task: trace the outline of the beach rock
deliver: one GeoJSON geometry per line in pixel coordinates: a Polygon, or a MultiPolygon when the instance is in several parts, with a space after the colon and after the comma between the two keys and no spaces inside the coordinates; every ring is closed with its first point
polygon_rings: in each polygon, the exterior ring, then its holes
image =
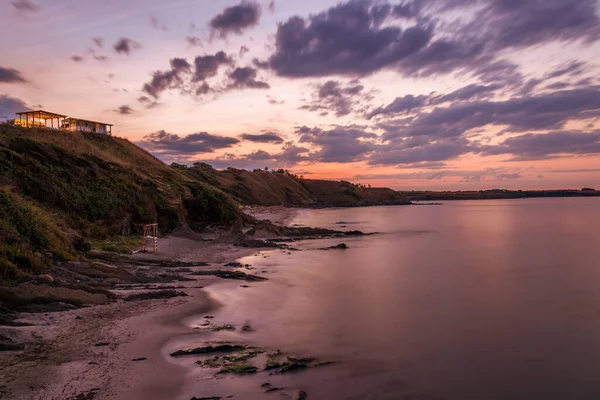
{"type": "Polygon", "coordinates": [[[161,290],[153,292],[147,292],[135,294],[125,297],[123,301],[135,301],[139,300],[160,299],[166,299],[181,296],[188,296],[187,293],[179,291],[173,290],[161,290]]]}
{"type": "Polygon", "coordinates": [[[232,279],[250,281],[263,281],[268,279],[258,276],[249,274],[239,271],[212,270],[207,271],[200,271],[193,273],[193,275],[204,276],[209,275],[216,276],[223,279],[232,279]]]}
{"type": "Polygon", "coordinates": [[[243,264],[239,262],[232,262],[224,264],[224,266],[230,267],[239,268],[243,267],[243,264]]]}
{"type": "Polygon", "coordinates": [[[267,389],[266,388],[265,393],[269,393],[279,391],[284,390],[284,388],[278,387],[271,387],[267,389]]]}
{"type": "Polygon", "coordinates": [[[340,244],[324,248],[320,248],[320,250],[340,249],[348,249],[349,247],[344,243],[340,243],[340,244]]]}
{"type": "Polygon", "coordinates": [[[0,351],[15,351],[24,350],[24,346],[19,344],[15,344],[12,339],[9,338],[5,336],[0,335],[0,351]]]}
{"type": "Polygon", "coordinates": [[[86,393],[81,393],[75,396],[69,398],[72,400],[93,400],[96,396],[97,393],[94,391],[90,391],[86,393]]]}
{"type": "Polygon", "coordinates": [[[343,235],[348,236],[361,236],[365,235],[362,231],[356,230],[352,230],[354,231],[349,231],[343,232],[343,235]]]}
{"type": "Polygon", "coordinates": [[[212,319],[215,317],[211,315],[207,315],[202,318],[208,319],[212,319]]]}
{"type": "Polygon", "coordinates": [[[223,398],[219,397],[194,397],[189,400],[220,400],[223,398]]]}
{"type": "Polygon", "coordinates": [[[242,332],[249,332],[253,331],[253,329],[250,325],[246,324],[247,325],[243,325],[240,330],[242,332]]]}
{"type": "Polygon", "coordinates": [[[200,347],[192,349],[182,350],[177,350],[169,355],[173,357],[188,355],[207,354],[218,352],[228,353],[232,352],[241,351],[246,349],[246,347],[241,345],[227,344],[220,344],[212,346],[212,345],[200,347]]]}
{"type": "Polygon", "coordinates": [[[247,362],[236,362],[232,363],[228,363],[222,366],[219,373],[231,373],[239,375],[254,373],[257,371],[257,367],[247,362]]]}
{"type": "Polygon", "coordinates": [[[93,345],[96,347],[103,347],[108,346],[111,344],[108,342],[100,342],[93,345]]]}
{"type": "Polygon", "coordinates": [[[267,371],[272,371],[271,374],[280,374],[302,370],[311,367],[318,365],[315,363],[316,359],[312,357],[297,357],[289,356],[283,360],[281,359],[282,353],[276,353],[274,354],[267,354],[268,358],[264,370],[267,371]]]}
{"type": "Polygon", "coordinates": [[[302,390],[300,390],[297,395],[296,398],[296,400],[306,400],[308,396],[306,392],[302,390]]]}
{"type": "Polygon", "coordinates": [[[224,324],[222,325],[215,325],[210,328],[212,331],[216,331],[216,332],[225,330],[228,331],[233,331],[236,329],[235,326],[234,326],[230,324],[224,324]]]}
{"type": "Polygon", "coordinates": [[[259,239],[254,239],[243,236],[239,238],[232,244],[237,247],[254,248],[276,248],[280,247],[278,244],[272,241],[261,240],[259,239]]]}
{"type": "Polygon", "coordinates": [[[270,383],[266,382],[262,384],[261,387],[264,388],[268,388],[273,386],[270,383]]]}
{"type": "Polygon", "coordinates": [[[138,358],[132,359],[132,361],[143,361],[148,359],[145,357],[140,357],[138,358]]]}

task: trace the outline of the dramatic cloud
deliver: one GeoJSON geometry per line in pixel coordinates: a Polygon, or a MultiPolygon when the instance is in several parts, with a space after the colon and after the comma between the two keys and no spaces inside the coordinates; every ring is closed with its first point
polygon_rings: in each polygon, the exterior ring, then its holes
{"type": "Polygon", "coordinates": [[[252,62],[253,62],[253,65],[259,69],[268,69],[269,67],[269,65],[268,61],[262,61],[256,58],[254,58],[252,62]]]}
{"type": "Polygon", "coordinates": [[[180,73],[181,72],[190,72],[191,70],[191,66],[186,59],[182,58],[174,58],[170,60],[170,64],[173,71],[180,73]]]}
{"type": "Polygon", "coordinates": [[[203,81],[210,77],[214,77],[217,73],[218,69],[222,66],[227,65],[232,65],[233,61],[228,55],[221,50],[213,55],[200,56],[196,57],[194,63],[195,67],[194,76],[194,81],[203,81]]]}
{"type": "Polygon", "coordinates": [[[379,107],[369,113],[368,117],[371,118],[374,116],[381,114],[391,115],[405,113],[411,111],[411,110],[420,108],[426,105],[429,99],[429,96],[422,95],[416,96],[411,95],[407,95],[402,97],[398,97],[391,103],[384,107],[379,107]]]}
{"type": "Polygon", "coordinates": [[[130,106],[126,105],[122,105],[115,111],[122,115],[127,115],[132,114],[135,112],[130,106]]]}
{"type": "Polygon", "coordinates": [[[144,85],[142,91],[156,99],[160,96],[160,94],[166,90],[173,89],[179,89],[183,90],[185,85],[183,76],[191,74],[192,66],[186,59],[180,58],[172,58],[170,62],[171,69],[166,71],[157,71],[153,73],[152,80],[144,85]]]}
{"type": "Polygon", "coordinates": [[[293,17],[279,26],[276,35],[276,50],[269,60],[270,65],[279,75],[292,77],[325,76],[334,74],[347,75],[361,75],[371,73],[383,68],[389,67],[417,52],[429,43],[432,33],[429,26],[413,26],[403,30],[398,27],[391,26],[379,27],[382,20],[381,7],[372,7],[371,1],[352,1],[331,8],[325,12],[311,16],[306,20],[300,17],[293,17]]]}
{"type": "Polygon", "coordinates": [[[40,8],[39,6],[30,0],[15,0],[11,2],[11,3],[16,10],[20,12],[26,13],[30,13],[37,12],[40,8]]]}
{"type": "Polygon", "coordinates": [[[520,1],[504,0],[457,0],[449,1],[427,0],[411,0],[395,5],[367,0],[353,0],[307,18],[293,17],[278,27],[274,52],[269,60],[270,66],[281,76],[300,77],[338,75],[360,76],[384,69],[393,69],[405,75],[421,77],[456,72],[468,72],[487,83],[520,84],[523,78],[517,66],[499,57],[506,49],[520,49],[556,41],[590,43],[600,39],[600,20],[598,16],[596,0],[567,1],[527,0],[520,1]],[[464,19],[459,19],[445,14],[449,10],[462,7],[464,19]],[[404,24],[396,24],[399,18],[404,24]]]}
{"type": "Polygon", "coordinates": [[[301,135],[299,141],[302,143],[310,143],[319,146],[320,150],[313,154],[313,160],[325,162],[338,162],[343,163],[357,161],[363,159],[367,153],[372,151],[377,147],[371,140],[377,138],[377,135],[357,128],[337,127],[331,130],[323,130],[316,128],[309,129],[304,126],[297,131],[301,135]]]}
{"type": "Polygon", "coordinates": [[[520,48],[555,40],[566,41],[578,41],[591,42],[600,38],[600,20],[597,13],[597,0],[561,1],[533,0],[514,1],[510,0],[486,0],[487,4],[464,29],[465,32],[476,32],[490,42],[492,49],[497,51],[511,47],[520,48]]]}
{"type": "Polygon", "coordinates": [[[223,12],[212,19],[209,24],[213,34],[217,33],[219,37],[224,38],[231,34],[241,34],[246,29],[257,25],[259,21],[261,13],[261,8],[259,4],[250,2],[243,2],[238,5],[225,8],[223,12]]]}
{"type": "Polygon", "coordinates": [[[83,61],[83,57],[78,55],[73,55],[72,57],[71,55],[71,60],[75,62],[81,62],[83,61]]]}
{"type": "MultiPolygon", "coordinates": [[[[248,154],[239,155],[228,153],[213,159],[208,159],[204,158],[200,160],[205,162],[218,169],[224,169],[229,167],[249,169],[262,168],[270,166],[273,168],[290,167],[302,162],[309,162],[311,158],[308,148],[300,147],[291,142],[286,142],[278,153],[270,153],[262,150],[258,150],[248,154]]],[[[187,161],[195,161],[195,156],[194,160],[190,159],[187,161]]]]}
{"type": "Polygon", "coordinates": [[[551,79],[565,76],[566,75],[570,77],[575,77],[581,75],[585,70],[586,63],[579,61],[572,61],[562,65],[558,68],[551,72],[545,75],[545,79],[551,79]]]}
{"type": "MultiPolygon", "coordinates": [[[[577,41],[588,43],[600,39],[600,19],[596,12],[596,0],[566,1],[525,0],[521,1],[503,0],[457,0],[451,3],[451,8],[478,5],[472,19],[463,24],[456,20],[445,34],[438,38],[417,54],[399,65],[399,69],[406,74],[424,76],[461,70],[471,70],[484,79],[494,77],[498,79],[498,72],[505,74],[500,78],[518,79],[519,75],[515,68],[505,61],[497,60],[497,54],[507,49],[518,49],[556,41],[570,42],[577,41]],[[489,64],[496,65],[485,71],[489,64]]],[[[404,4],[410,4],[422,17],[444,11],[443,2],[429,1],[424,3],[414,0],[404,4]]]]}
{"type": "Polygon", "coordinates": [[[368,158],[368,163],[374,165],[393,165],[412,164],[424,162],[432,162],[449,160],[471,151],[469,147],[469,141],[464,138],[459,138],[441,139],[431,142],[426,137],[421,138],[410,138],[396,141],[388,145],[378,146],[374,153],[368,158]]]}
{"type": "Polygon", "coordinates": [[[136,100],[143,105],[148,109],[152,109],[157,107],[161,104],[147,96],[141,96],[136,100]]]}
{"type": "Polygon", "coordinates": [[[18,70],[11,68],[0,67],[0,83],[25,83],[27,82],[22,76],[18,70]]]}
{"type": "Polygon", "coordinates": [[[435,104],[450,102],[486,99],[492,97],[496,91],[501,89],[505,86],[501,84],[480,85],[478,84],[472,84],[456,90],[450,93],[432,98],[432,102],[435,104]]]}
{"type": "Polygon", "coordinates": [[[521,132],[528,130],[559,129],[568,121],[585,119],[600,116],[600,86],[593,86],[584,88],[560,91],[512,98],[504,101],[476,101],[464,103],[458,102],[442,108],[437,107],[428,113],[422,113],[414,118],[401,119],[397,121],[391,121],[378,125],[387,132],[382,136],[386,140],[401,137],[421,136],[426,135],[434,137],[454,137],[462,135],[471,129],[484,127],[488,125],[507,126],[510,131],[521,132]]]}
{"type": "Polygon", "coordinates": [[[10,119],[15,117],[15,113],[20,112],[32,110],[24,102],[18,99],[11,97],[7,95],[0,95],[0,121],[4,122],[4,118],[10,119]]]}
{"type": "Polygon", "coordinates": [[[275,155],[274,158],[280,166],[287,166],[296,164],[300,162],[309,161],[313,161],[313,157],[312,157],[308,148],[302,147],[296,145],[292,142],[286,142],[281,151],[281,152],[275,155]]]}
{"type": "Polygon", "coordinates": [[[141,44],[131,39],[127,38],[121,38],[113,47],[116,52],[120,54],[123,54],[128,55],[133,51],[141,48],[141,44]]]}
{"type": "Polygon", "coordinates": [[[182,89],[184,82],[180,75],[180,72],[175,69],[172,69],[167,71],[157,71],[153,73],[152,80],[144,85],[142,90],[149,95],[156,99],[160,96],[160,94],[166,90],[171,89],[182,89]]]}
{"type": "Polygon", "coordinates": [[[316,91],[311,102],[300,107],[300,109],[305,109],[311,111],[317,111],[323,113],[329,113],[331,110],[338,117],[347,115],[354,111],[356,111],[366,102],[372,100],[372,94],[364,92],[364,86],[354,80],[345,85],[338,81],[330,80],[323,84],[317,86],[316,91]]]}
{"type": "Polygon", "coordinates": [[[214,135],[204,132],[195,133],[184,137],[161,130],[157,132],[146,135],[138,144],[148,150],[157,154],[158,156],[163,155],[171,156],[180,154],[185,155],[189,155],[199,153],[210,153],[216,150],[230,147],[240,142],[236,138],[214,135]]]}
{"type": "Polygon", "coordinates": [[[177,89],[183,94],[193,96],[200,96],[210,93],[223,93],[230,90],[247,88],[258,89],[267,89],[271,87],[267,83],[257,79],[258,74],[256,69],[249,67],[236,67],[229,71],[225,82],[206,82],[211,78],[216,77],[221,67],[234,65],[233,59],[221,50],[213,55],[205,55],[196,57],[192,65],[182,58],[175,58],[170,61],[171,70],[153,72],[152,80],[143,86],[143,92],[157,100],[164,90],[177,89]]]}
{"type": "Polygon", "coordinates": [[[247,88],[262,89],[266,89],[271,88],[269,84],[265,82],[257,80],[257,70],[253,68],[249,67],[238,67],[233,70],[228,76],[230,78],[231,82],[229,86],[231,88],[247,88]]]}
{"type": "Polygon", "coordinates": [[[247,141],[258,143],[283,143],[283,138],[274,132],[269,132],[262,134],[243,134],[239,137],[247,141]]]}
{"type": "Polygon", "coordinates": [[[243,45],[242,47],[241,45],[239,52],[239,56],[240,58],[244,56],[248,51],[249,53],[249,48],[247,46],[243,45]]]}
{"type": "Polygon", "coordinates": [[[600,153],[600,132],[599,130],[589,133],[577,131],[558,131],[542,134],[529,133],[524,135],[509,138],[498,145],[490,146],[481,146],[479,150],[483,155],[491,155],[508,154],[513,155],[515,160],[529,160],[542,159],[557,156],[563,154],[596,154],[600,153]]]}
{"type": "Polygon", "coordinates": [[[108,60],[108,57],[107,57],[103,55],[94,55],[93,58],[98,61],[104,61],[108,60]]]}

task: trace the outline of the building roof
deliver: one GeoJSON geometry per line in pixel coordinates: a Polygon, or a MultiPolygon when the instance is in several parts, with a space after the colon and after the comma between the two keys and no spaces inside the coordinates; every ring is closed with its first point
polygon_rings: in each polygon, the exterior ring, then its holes
{"type": "Polygon", "coordinates": [[[20,116],[23,115],[29,115],[36,116],[41,119],[67,118],[65,117],[68,117],[66,115],[58,114],[42,110],[34,110],[30,111],[20,112],[15,113],[20,116]]]}
{"type": "Polygon", "coordinates": [[[70,120],[74,120],[86,122],[96,123],[109,126],[113,126],[113,124],[111,124],[103,122],[89,120],[81,118],[71,117],[67,117],[66,116],[65,121],[70,120]]]}

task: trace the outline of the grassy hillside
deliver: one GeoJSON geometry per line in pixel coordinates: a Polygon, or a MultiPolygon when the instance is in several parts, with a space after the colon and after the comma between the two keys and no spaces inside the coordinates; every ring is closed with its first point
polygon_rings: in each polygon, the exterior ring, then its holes
{"type": "Polygon", "coordinates": [[[231,168],[221,171],[217,171],[209,165],[204,163],[196,163],[192,167],[178,166],[174,167],[190,177],[215,186],[221,189],[243,204],[268,206],[281,205],[292,207],[357,206],[391,204],[408,204],[408,200],[401,194],[393,190],[385,188],[369,188],[344,181],[336,181],[301,179],[282,170],[269,172],[261,170],[249,171],[231,168]]]}
{"type": "Polygon", "coordinates": [[[228,195],[208,184],[201,182],[178,170],[167,166],[153,156],[126,140],[97,134],[65,132],[36,129],[27,129],[0,124],[0,280],[9,279],[20,271],[38,272],[55,261],[74,258],[78,252],[86,249],[90,240],[132,233],[141,233],[142,224],[158,222],[162,233],[168,232],[183,224],[196,228],[211,224],[231,223],[240,220],[241,214],[237,205],[228,195]]]}

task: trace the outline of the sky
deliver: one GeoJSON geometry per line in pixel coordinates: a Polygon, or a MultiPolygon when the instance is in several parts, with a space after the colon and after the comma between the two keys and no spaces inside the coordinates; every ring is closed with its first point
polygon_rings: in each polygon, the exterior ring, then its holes
{"type": "Polygon", "coordinates": [[[168,164],[206,162],[217,168],[284,168],[306,178],[337,179],[404,190],[543,189],[600,187],[600,0],[349,0],[265,0],[247,1],[207,0],[3,0],[0,9],[0,118],[13,118],[16,111],[40,109],[114,124],[113,133],[140,145],[168,164]]]}

